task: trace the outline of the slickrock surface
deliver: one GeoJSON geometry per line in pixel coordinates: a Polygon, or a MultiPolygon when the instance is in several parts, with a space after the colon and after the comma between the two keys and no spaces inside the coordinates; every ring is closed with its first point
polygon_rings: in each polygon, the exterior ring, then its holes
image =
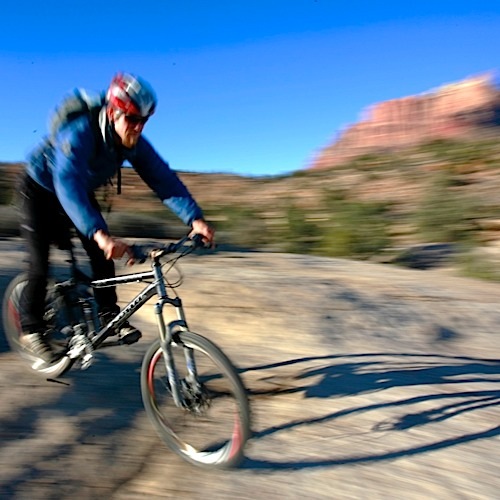
{"type": "MultiPolygon", "coordinates": [[[[185,463],[159,442],[143,410],[139,385],[141,356],[155,336],[155,326],[146,307],[133,322],[142,329],[144,337],[134,346],[99,351],[96,364],[87,371],[72,371],[57,383],[39,379],[27,371],[2,341],[0,353],[0,497],[17,499],[94,498],[134,499],[151,498],[227,499],[328,498],[407,498],[496,499],[500,485],[498,476],[500,419],[500,285],[456,278],[437,271],[412,271],[379,264],[282,254],[246,253],[216,253],[185,258],[180,264],[186,280],[179,291],[184,300],[190,326],[218,343],[240,368],[251,395],[255,434],[248,448],[247,458],[239,470],[210,472],[185,463]]],[[[0,241],[2,290],[21,265],[18,240],[0,241]]],[[[129,298],[137,287],[120,295],[122,300],[129,298]]]]}

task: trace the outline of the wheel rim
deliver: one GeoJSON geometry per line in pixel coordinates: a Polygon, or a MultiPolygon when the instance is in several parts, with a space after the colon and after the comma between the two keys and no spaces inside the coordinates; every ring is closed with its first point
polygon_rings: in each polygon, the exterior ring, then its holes
{"type": "MultiPolygon", "coordinates": [[[[234,381],[224,375],[222,370],[197,346],[190,346],[196,349],[195,353],[199,377],[207,393],[209,401],[204,404],[203,411],[196,412],[191,409],[179,408],[175,406],[168,381],[162,350],[158,349],[152,358],[147,371],[147,383],[150,407],[155,415],[157,425],[166,442],[182,455],[194,462],[207,465],[223,464],[231,461],[240,454],[246,435],[241,413],[240,405],[233,393],[234,381]]],[[[183,370],[185,363],[180,362],[183,358],[183,347],[174,344],[173,349],[176,366],[181,378],[187,374],[183,370]]]]}
{"type": "Polygon", "coordinates": [[[19,340],[22,331],[21,324],[20,314],[19,310],[20,306],[20,298],[23,290],[26,285],[26,281],[22,281],[15,286],[7,300],[6,315],[5,319],[6,323],[5,328],[7,336],[12,347],[19,350],[21,347],[19,340]]]}

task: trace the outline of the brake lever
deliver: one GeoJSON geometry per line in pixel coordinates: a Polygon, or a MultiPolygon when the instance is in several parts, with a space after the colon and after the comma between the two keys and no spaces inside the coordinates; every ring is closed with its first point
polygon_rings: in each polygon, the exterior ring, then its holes
{"type": "Polygon", "coordinates": [[[195,249],[198,248],[208,248],[206,243],[204,242],[203,241],[203,236],[200,234],[197,233],[190,237],[190,239],[193,241],[195,249]]]}
{"type": "Polygon", "coordinates": [[[144,253],[144,247],[140,245],[134,244],[133,244],[129,247],[132,253],[132,260],[136,263],[142,264],[146,262],[146,261],[149,257],[149,250],[148,249],[148,253],[144,253]]]}

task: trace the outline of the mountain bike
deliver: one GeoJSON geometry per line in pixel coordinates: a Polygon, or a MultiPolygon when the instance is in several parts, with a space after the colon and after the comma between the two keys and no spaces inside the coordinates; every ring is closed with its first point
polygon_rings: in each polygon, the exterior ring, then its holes
{"type": "Polygon", "coordinates": [[[121,338],[116,333],[127,319],[155,295],[159,298],[153,308],[159,335],[144,355],[140,376],[142,399],[147,414],[161,439],[176,453],[191,463],[202,466],[225,468],[237,466],[243,458],[245,445],[250,436],[250,409],[246,390],[236,368],[218,346],[208,339],[189,330],[181,299],[174,291],[183,279],[171,283],[169,273],[179,259],[202,247],[201,237],[195,235],[163,246],[133,245],[134,259],[142,263],[148,260],[152,266],[150,271],[127,274],[108,279],[92,280],[80,270],[72,245],[69,249],[70,278],[65,280],[49,283],[44,319],[47,325],[46,337],[60,357],[51,364],[47,364],[24,349],[20,342],[22,306],[22,293],[27,281],[26,274],[21,274],[12,280],[5,293],[3,305],[3,321],[5,334],[11,349],[19,353],[35,373],[50,378],[60,377],[74,365],[86,370],[94,363],[96,349],[132,343],[125,337],[121,338]],[[105,321],[99,316],[93,292],[95,288],[123,285],[145,281],[145,286],[115,317],[105,321]],[[167,323],[164,312],[165,306],[173,306],[176,319],[167,323]]]}

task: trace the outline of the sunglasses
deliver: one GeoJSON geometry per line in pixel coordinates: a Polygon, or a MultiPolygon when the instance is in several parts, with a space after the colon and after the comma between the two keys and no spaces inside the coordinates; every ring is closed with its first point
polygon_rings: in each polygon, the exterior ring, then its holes
{"type": "Polygon", "coordinates": [[[125,115],[125,120],[131,125],[135,125],[133,126],[140,124],[145,125],[149,118],[149,116],[145,117],[143,117],[139,115],[125,115]]]}

